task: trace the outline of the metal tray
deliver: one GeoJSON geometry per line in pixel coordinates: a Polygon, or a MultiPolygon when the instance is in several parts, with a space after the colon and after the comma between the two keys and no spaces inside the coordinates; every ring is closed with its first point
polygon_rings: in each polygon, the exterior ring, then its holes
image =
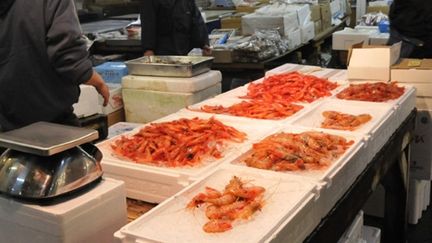
{"type": "Polygon", "coordinates": [[[0,134],[0,147],[4,147],[23,152],[44,156],[49,156],[66,150],[85,143],[90,142],[98,138],[98,132],[92,129],[75,127],[45,122],[37,122],[21,128],[0,134]]]}
{"type": "Polygon", "coordinates": [[[124,62],[128,68],[129,74],[136,75],[152,76],[175,77],[191,77],[209,71],[214,58],[213,57],[191,56],[146,56],[139,58],[124,62]]]}

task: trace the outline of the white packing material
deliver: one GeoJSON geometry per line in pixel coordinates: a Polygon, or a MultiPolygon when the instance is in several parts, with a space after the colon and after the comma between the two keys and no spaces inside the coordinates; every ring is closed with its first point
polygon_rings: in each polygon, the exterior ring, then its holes
{"type": "MultiPolygon", "coordinates": [[[[160,204],[147,213],[117,231],[114,236],[120,242],[139,242],[235,242],[260,242],[269,238],[278,226],[296,212],[305,203],[314,199],[316,188],[314,183],[303,178],[295,177],[277,177],[273,175],[246,169],[241,170],[227,166],[216,171],[207,177],[192,184],[169,199],[160,204]],[[226,232],[214,234],[205,233],[201,227],[208,221],[203,207],[192,209],[186,209],[186,205],[191,201],[194,196],[205,190],[206,186],[222,191],[234,175],[251,184],[264,187],[266,191],[264,197],[265,203],[263,207],[253,215],[251,219],[233,223],[233,228],[226,232]]],[[[301,219],[297,221],[292,223],[301,223],[301,219]]]]}

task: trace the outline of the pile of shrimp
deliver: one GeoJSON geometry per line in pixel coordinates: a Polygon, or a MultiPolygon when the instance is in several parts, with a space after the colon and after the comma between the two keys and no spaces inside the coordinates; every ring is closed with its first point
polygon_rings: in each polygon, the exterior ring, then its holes
{"type": "Polygon", "coordinates": [[[251,83],[248,87],[247,95],[241,98],[262,99],[270,101],[268,102],[273,102],[277,100],[281,100],[293,102],[312,102],[322,97],[330,96],[331,95],[330,91],[336,88],[337,84],[321,78],[311,75],[305,75],[298,72],[289,72],[289,73],[274,75],[265,78],[262,83],[251,83]]]}
{"type": "Polygon", "coordinates": [[[347,114],[335,111],[324,111],[323,114],[324,118],[325,118],[323,122],[321,123],[321,127],[324,128],[342,130],[346,130],[353,131],[355,130],[372,119],[372,116],[368,114],[364,114],[356,115],[347,114]]]}
{"type": "Polygon", "coordinates": [[[340,99],[351,100],[369,101],[376,102],[383,102],[399,98],[404,92],[405,88],[397,86],[396,82],[387,83],[381,82],[375,83],[352,84],[347,88],[342,91],[335,96],[340,99]]]}
{"type": "Polygon", "coordinates": [[[184,118],[168,122],[158,123],[153,123],[143,128],[137,133],[132,136],[122,136],[111,144],[114,155],[127,158],[138,163],[144,163],[159,166],[174,167],[195,166],[202,163],[203,158],[221,158],[225,141],[229,141],[238,143],[243,142],[246,138],[246,134],[222,123],[214,118],[206,119],[195,118],[191,119],[184,118]]]}
{"type": "Polygon", "coordinates": [[[254,144],[250,154],[245,157],[244,162],[247,166],[263,169],[279,171],[293,171],[325,168],[342,155],[355,141],[347,141],[344,137],[328,134],[321,132],[314,132],[310,131],[297,134],[280,132],[267,137],[260,142],[254,144]]]}
{"type": "Polygon", "coordinates": [[[210,220],[203,226],[203,230],[208,233],[218,233],[227,231],[233,228],[232,223],[237,220],[247,220],[251,219],[255,212],[260,211],[264,204],[263,195],[264,197],[265,188],[253,185],[248,185],[236,176],[234,176],[225,187],[223,191],[218,190],[210,187],[206,187],[204,192],[198,194],[187,204],[186,208],[191,210],[199,207],[204,208],[206,217],[210,220]]]}
{"type": "Polygon", "coordinates": [[[247,101],[243,101],[228,107],[224,107],[220,105],[212,106],[206,105],[202,106],[200,110],[209,113],[223,114],[227,114],[236,116],[240,116],[258,119],[274,119],[272,120],[282,119],[290,116],[294,114],[303,108],[303,106],[294,104],[283,100],[272,102],[265,100],[251,100],[247,101]]]}

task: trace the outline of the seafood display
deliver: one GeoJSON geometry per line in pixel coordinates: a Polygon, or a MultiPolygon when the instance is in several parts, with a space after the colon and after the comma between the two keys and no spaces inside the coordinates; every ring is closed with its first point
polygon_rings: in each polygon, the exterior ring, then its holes
{"type": "Polygon", "coordinates": [[[224,114],[260,119],[274,119],[272,120],[282,119],[290,116],[294,114],[304,107],[300,105],[293,104],[289,102],[281,100],[272,102],[265,100],[248,100],[226,107],[219,105],[205,105],[200,108],[200,112],[201,111],[209,113],[224,114]]]}
{"type": "Polygon", "coordinates": [[[117,156],[126,158],[135,162],[168,167],[196,166],[202,163],[204,158],[221,158],[225,142],[234,142],[238,143],[243,142],[246,138],[246,134],[222,123],[213,117],[209,119],[200,119],[195,117],[191,119],[184,118],[168,122],[158,123],[153,123],[144,127],[138,132],[131,136],[122,136],[111,144],[112,152],[117,156]]]}
{"type": "Polygon", "coordinates": [[[269,136],[258,143],[253,144],[251,153],[244,158],[243,162],[248,166],[263,169],[279,171],[292,171],[316,169],[321,169],[327,167],[335,160],[341,156],[355,141],[348,141],[343,137],[336,135],[327,134],[322,132],[315,132],[311,131],[297,134],[281,132],[269,136]]]}
{"type": "Polygon", "coordinates": [[[247,95],[241,98],[262,99],[272,102],[278,100],[283,100],[293,102],[306,102],[310,103],[322,97],[330,96],[331,95],[330,91],[336,88],[338,85],[327,80],[311,75],[305,75],[298,72],[289,72],[291,73],[280,74],[266,77],[262,83],[251,83],[248,87],[247,95]]]}
{"type": "Polygon", "coordinates": [[[351,100],[369,101],[376,102],[385,102],[391,100],[397,99],[404,93],[405,89],[404,87],[399,87],[396,82],[387,83],[381,82],[375,83],[352,84],[347,88],[342,91],[335,96],[340,99],[351,100]]]}
{"type": "Polygon", "coordinates": [[[243,181],[238,176],[233,176],[232,178],[222,191],[209,187],[205,187],[205,192],[202,192],[193,197],[191,201],[187,204],[186,208],[192,210],[196,208],[203,208],[206,216],[209,220],[203,227],[203,230],[208,233],[218,233],[227,231],[233,229],[233,221],[248,220],[252,218],[255,212],[259,211],[264,206],[264,199],[263,199],[265,188],[247,183],[243,181]]]}
{"type": "Polygon", "coordinates": [[[372,119],[372,115],[368,114],[353,115],[334,111],[324,111],[322,114],[325,118],[323,122],[321,123],[321,127],[324,128],[342,130],[346,130],[353,131],[360,127],[362,125],[368,122],[372,119]]]}

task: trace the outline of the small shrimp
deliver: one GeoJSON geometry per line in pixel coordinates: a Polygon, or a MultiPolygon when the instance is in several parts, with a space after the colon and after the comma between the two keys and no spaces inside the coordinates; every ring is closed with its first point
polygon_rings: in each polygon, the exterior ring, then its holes
{"type": "Polygon", "coordinates": [[[232,225],[231,220],[216,219],[212,219],[203,226],[203,230],[208,233],[218,233],[227,231],[232,229],[232,225]]]}
{"type": "Polygon", "coordinates": [[[206,198],[205,202],[210,203],[217,206],[225,205],[230,204],[236,201],[237,199],[237,197],[231,193],[226,193],[221,196],[217,198],[207,199],[206,198]]]}
{"type": "Polygon", "coordinates": [[[257,200],[257,199],[250,203],[238,212],[236,216],[237,216],[236,218],[242,219],[246,219],[244,220],[251,218],[254,213],[259,210],[263,207],[263,203],[261,200],[257,200]]]}
{"type": "Polygon", "coordinates": [[[207,192],[198,194],[187,204],[187,208],[194,208],[209,200],[215,199],[221,197],[222,193],[217,190],[213,188],[209,187],[206,187],[205,190],[207,192]]]}
{"type": "Polygon", "coordinates": [[[248,202],[244,201],[237,201],[231,204],[220,206],[211,205],[206,208],[206,216],[210,219],[229,219],[234,220],[236,216],[236,211],[240,210],[246,206],[248,202]]]}

